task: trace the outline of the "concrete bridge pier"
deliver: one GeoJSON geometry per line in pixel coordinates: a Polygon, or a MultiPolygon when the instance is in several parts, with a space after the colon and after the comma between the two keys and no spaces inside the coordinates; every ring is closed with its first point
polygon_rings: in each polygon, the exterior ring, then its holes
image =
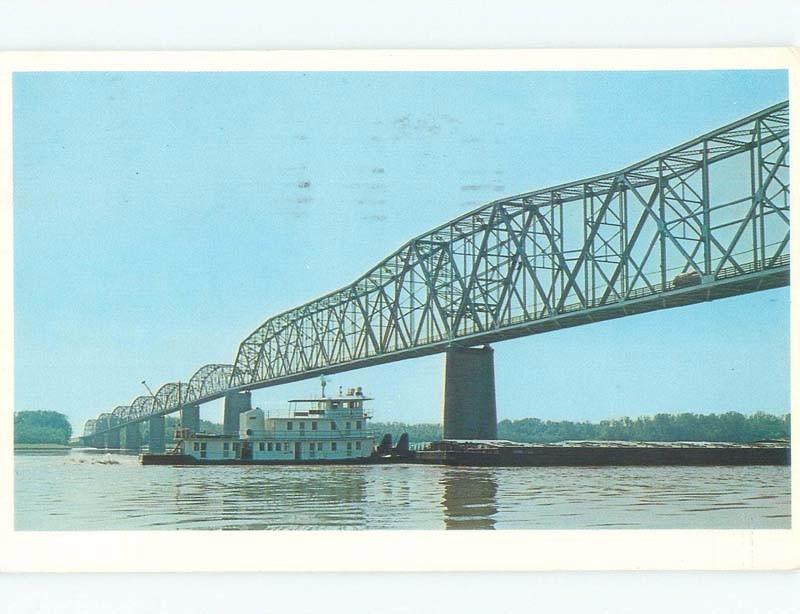
{"type": "Polygon", "coordinates": [[[199,405],[192,405],[190,406],[185,406],[181,408],[180,417],[181,427],[188,429],[193,433],[200,431],[200,409],[199,405]]]}
{"type": "Polygon", "coordinates": [[[497,419],[494,375],[493,350],[488,344],[482,347],[464,348],[452,348],[447,350],[445,356],[443,416],[443,439],[497,440],[497,419]]]}
{"type": "Polygon", "coordinates": [[[225,395],[224,408],[224,419],[223,424],[224,434],[229,435],[234,435],[239,433],[239,417],[242,412],[248,411],[252,408],[250,391],[242,392],[230,392],[225,395]]]}
{"type": "Polygon", "coordinates": [[[160,454],[165,452],[165,417],[162,415],[149,418],[149,452],[151,453],[160,454]]]}
{"type": "Polygon", "coordinates": [[[141,437],[138,423],[125,425],[125,449],[135,451],[140,449],[141,445],[141,437]]]}
{"type": "Polygon", "coordinates": [[[102,432],[95,434],[93,438],[95,447],[101,449],[109,448],[108,434],[107,430],[111,427],[111,421],[109,416],[104,417],[97,420],[96,430],[102,432]]]}
{"type": "Polygon", "coordinates": [[[106,433],[106,447],[110,449],[120,449],[121,428],[115,428],[106,433]]]}

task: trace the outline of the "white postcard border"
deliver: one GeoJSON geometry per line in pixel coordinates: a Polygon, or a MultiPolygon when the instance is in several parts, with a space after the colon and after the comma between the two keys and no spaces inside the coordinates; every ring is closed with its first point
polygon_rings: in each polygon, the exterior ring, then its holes
{"type": "MultiPolygon", "coordinates": [[[[800,50],[783,48],[743,49],[461,50],[279,51],[147,52],[0,52],[0,286],[6,290],[0,294],[0,400],[5,410],[0,418],[0,571],[473,571],[668,569],[793,569],[800,566],[800,530],[797,523],[799,504],[797,495],[792,497],[792,530],[678,530],[548,531],[526,530],[472,531],[102,531],[51,532],[15,531],[13,519],[14,468],[13,459],[13,262],[11,73],[33,71],[353,71],[646,70],[789,69],[791,126],[798,126],[798,108],[800,50]],[[180,557],[164,554],[180,552],[180,557]]],[[[795,381],[799,354],[797,309],[800,275],[794,265],[791,274],[791,372],[795,381]]],[[[792,390],[792,441],[798,441],[798,389],[792,390]]],[[[796,229],[800,212],[797,193],[792,193],[792,226],[796,229]]],[[[792,471],[792,493],[797,493],[798,475],[792,471]]],[[[798,236],[792,233],[793,253],[798,253],[798,236]]],[[[791,180],[797,184],[798,171],[796,164],[791,170],[791,180]]],[[[792,128],[791,141],[798,141],[797,130],[792,128]]]]}

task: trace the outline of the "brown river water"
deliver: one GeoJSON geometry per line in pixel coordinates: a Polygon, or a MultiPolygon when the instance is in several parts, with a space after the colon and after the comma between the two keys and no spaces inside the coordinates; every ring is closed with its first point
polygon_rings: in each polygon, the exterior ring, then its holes
{"type": "Polygon", "coordinates": [[[621,529],[790,529],[790,467],[761,466],[741,467],[560,467],[466,468],[413,465],[286,467],[267,466],[201,467],[140,466],[137,456],[75,450],[58,454],[16,453],[15,458],[15,528],[19,530],[226,529],[621,529]]]}

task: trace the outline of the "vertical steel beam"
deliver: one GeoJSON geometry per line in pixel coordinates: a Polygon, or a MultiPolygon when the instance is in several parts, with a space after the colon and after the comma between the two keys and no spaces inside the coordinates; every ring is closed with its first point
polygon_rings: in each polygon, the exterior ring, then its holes
{"type": "Polygon", "coordinates": [[[708,275],[712,274],[711,255],[711,232],[709,170],[708,155],[708,141],[703,141],[703,148],[701,172],[702,184],[701,202],[703,223],[702,224],[701,239],[703,243],[704,257],[704,269],[703,274],[708,275]]]}

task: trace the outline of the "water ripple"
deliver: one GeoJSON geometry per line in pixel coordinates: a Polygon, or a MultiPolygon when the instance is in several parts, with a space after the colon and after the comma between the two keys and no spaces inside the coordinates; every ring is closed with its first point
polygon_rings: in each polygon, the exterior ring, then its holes
{"type": "Polygon", "coordinates": [[[789,467],[564,467],[542,468],[465,468],[406,465],[351,467],[142,467],[134,455],[114,455],[111,465],[107,456],[74,451],[69,456],[21,455],[15,458],[15,523],[18,530],[198,529],[247,530],[316,529],[538,529],[697,528],[745,529],[790,527],[789,467]]]}

